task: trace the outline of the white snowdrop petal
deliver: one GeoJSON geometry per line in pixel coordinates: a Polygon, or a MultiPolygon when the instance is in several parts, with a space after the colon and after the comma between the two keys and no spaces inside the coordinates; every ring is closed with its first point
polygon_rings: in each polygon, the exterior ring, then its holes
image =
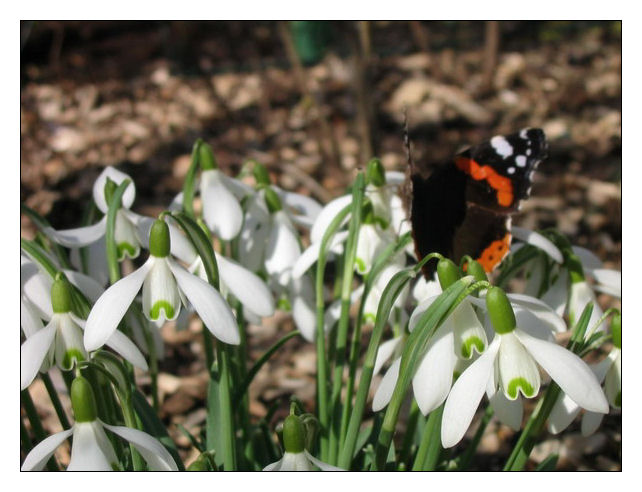
{"type": "Polygon", "coordinates": [[[176,281],[168,263],[168,258],[155,258],[154,264],[147,275],[143,284],[142,291],[142,304],[144,316],[151,320],[175,320],[179,313],[181,308],[181,299],[176,281]]]}
{"type": "Polygon", "coordinates": [[[54,434],[46,438],[33,448],[26,457],[21,467],[21,471],[39,471],[43,469],[49,459],[55,451],[73,432],[73,428],[54,434]]]}
{"type": "Polygon", "coordinates": [[[133,444],[146,462],[151,471],[177,471],[178,468],[172,456],[158,440],[146,433],[139,430],[121,426],[115,426],[103,424],[107,429],[133,444]]]}
{"type": "Polygon", "coordinates": [[[107,289],[95,303],[88,317],[85,328],[84,339],[85,348],[89,351],[95,350],[103,345],[116,329],[136,295],[140,290],[147,274],[154,264],[154,257],[150,257],[139,269],[124,277],[107,289]]]}
{"type": "Polygon", "coordinates": [[[587,249],[579,246],[572,246],[573,251],[579,258],[584,268],[590,270],[602,268],[603,263],[594,253],[587,249]]]}
{"type": "Polygon", "coordinates": [[[392,364],[381,380],[373,399],[372,408],[375,412],[384,408],[390,401],[398,378],[401,361],[401,357],[398,357],[392,364]]]}
{"type": "Polygon", "coordinates": [[[242,304],[261,317],[271,316],[275,310],[273,297],[265,283],[255,274],[233,261],[228,259],[221,255],[216,254],[216,258],[221,278],[230,291],[242,304]]]}
{"type": "Polygon", "coordinates": [[[594,412],[586,411],[583,416],[581,422],[581,434],[585,437],[589,436],[596,432],[600,425],[604,417],[604,414],[594,412]]]}
{"type": "Polygon", "coordinates": [[[581,408],[566,394],[562,392],[558,397],[548,418],[547,427],[550,433],[557,434],[561,432],[569,426],[578,414],[581,408]]]}
{"type": "Polygon", "coordinates": [[[376,356],[373,370],[373,374],[378,374],[381,369],[386,362],[391,358],[403,340],[403,336],[400,336],[386,341],[379,345],[376,356]]]}
{"type": "Polygon", "coordinates": [[[502,391],[497,391],[489,400],[495,414],[499,421],[508,426],[515,431],[519,431],[523,417],[523,403],[521,397],[514,400],[507,399],[502,391]]]}
{"type": "Polygon", "coordinates": [[[223,182],[220,170],[208,170],[202,172],[201,179],[200,191],[203,204],[203,217],[208,227],[212,230],[214,234],[224,240],[230,240],[237,236],[241,229],[243,222],[243,212],[238,200],[228,189],[223,182]]]}
{"type": "Polygon", "coordinates": [[[117,330],[107,339],[105,344],[119,354],[133,365],[144,371],[148,371],[148,365],[143,355],[133,342],[124,334],[117,330]]]}
{"type": "Polygon", "coordinates": [[[316,466],[323,471],[345,471],[344,469],[328,464],[318,459],[313,456],[306,450],[304,450],[304,454],[308,460],[316,466]]]}
{"type": "Polygon", "coordinates": [[[49,237],[57,243],[70,248],[74,248],[83,247],[95,242],[102,238],[105,234],[106,230],[106,217],[103,217],[100,221],[95,224],[88,226],[64,230],[55,230],[50,227],[43,228],[43,232],[49,237]]]}
{"type": "Polygon", "coordinates": [[[172,260],[168,258],[168,264],[180,288],[204,323],[211,332],[220,340],[226,343],[236,345],[241,341],[236,320],[229,306],[216,289],[198,277],[188,272],[172,260]]]}
{"type": "Polygon", "coordinates": [[[563,256],[557,247],[549,240],[540,234],[534,231],[515,226],[512,226],[511,231],[513,237],[536,247],[547,253],[552,259],[558,263],[563,263],[563,256]]]}
{"type": "Polygon", "coordinates": [[[540,385],[540,378],[539,371],[535,362],[524,346],[516,336],[514,332],[499,335],[501,343],[497,359],[497,366],[499,370],[500,383],[505,395],[509,399],[513,400],[518,397],[520,391],[526,398],[531,398],[538,394],[540,385]]]}
{"type": "Polygon", "coordinates": [[[442,419],[441,438],[443,447],[448,448],[457,444],[463,437],[471,422],[475,412],[484,393],[489,379],[494,368],[495,358],[500,346],[500,340],[497,336],[483,354],[464,371],[454,384],[445,403],[442,419]]]}
{"type": "MultiPolygon", "coordinates": [[[[310,232],[310,237],[311,243],[321,242],[322,238],[333,219],[338,215],[341,210],[351,203],[352,199],[352,195],[345,195],[329,202],[320,212],[310,232]]],[[[349,215],[343,221],[344,225],[349,219],[349,215]]]]}
{"type": "Polygon", "coordinates": [[[451,388],[453,377],[453,373],[457,359],[455,352],[453,332],[442,324],[431,340],[428,350],[422,359],[413,378],[412,383],[414,396],[422,413],[426,416],[444,402],[451,388]]]}
{"type": "Polygon", "coordinates": [[[95,302],[104,292],[105,288],[90,276],[71,270],[64,269],[63,272],[71,283],[77,287],[91,302],[95,302]]]}
{"type": "Polygon", "coordinates": [[[110,441],[106,435],[100,421],[96,420],[91,422],[77,422],[73,428],[73,441],[68,471],[113,471],[112,464],[119,463],[110,441]]]}
{"type": "Polygon", "coordinates": [[[575,354],[555,344],[535,338],[516,328],[515,334],[533,357],[569,397],[582,407],[588,410],[604,413],[608,413],[608,403],[597,379],[589,367],[575,354]]]}
{"type": "Polygon", "coordinates": [[[598,283],[595,287],[595,289],[612,295],[621,299],[621,287],[622,281],[621,272],[615,270],[605,269],[596,269],[591,272],[592,275],[598,283]]]}
{"type": "Polygon", "coordinates": [[[20,355],[21,371],[21,391],[29,386],[37,374],[47,354],[53,343],[55,338],[58,320],[55,318],[50,321],[48,325],[26,339],[21,346],[20,355]]]}
{"type": "Polygon", "coordinates": [[[106,214],[108,210],[108,205],[105,198],[105,192],[104,188],[108,178],[116,183],[116,185],[120,185],[124,180],[129,179],[130,183],[126,189],[122,197],[122,204],[124,208],[130,208],[135,198],[135,186],[133,181],[130,176],[113,167],[109,166],[103,170],[94,183],[92,192],[95,203],[99,210],[106,214]]]}

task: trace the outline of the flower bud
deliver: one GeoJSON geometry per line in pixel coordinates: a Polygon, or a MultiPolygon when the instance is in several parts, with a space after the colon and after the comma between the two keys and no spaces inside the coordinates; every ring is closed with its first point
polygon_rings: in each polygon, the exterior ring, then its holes
{"type": "Polygon", "coordinates": [[[274,190],[269,187],[265,187],[265,201],[271,214],[282,210],[282,204],[280,199],[274,190]]]}
{"type": "Polygon", "coordinates": [[[94,393],[88,380],[81,376],[77,376],[72,383],[70,395],[72,406],[76,422],[91,422],[97,419],[97,408],[94,393]]]}
{"type": "Polygon", "coordinates": [[[487,281],[488,279],[486,273],[484,269],[479,262],[473,260],[467,263],[467,268],[466,272],[474,277],[476,281],[487,281]]]}
{"type": "Polygon", "coordinates": [[[161,219],[157,219],[154,223],[150,231],[149,246],[150,253],[154,256],[160,258],[169,256],[170,250],[170,234],[168,225],[161,219]]]}
{"type": "Polygon", "coordinates": [[[262,185],[266,186],[270,184],[270,179],[269,174],[265,166],[255,161],[252,172],[255,179],[257,185],[262,185]]]}
{"type": "Polygon", "coordinates": [[[305,431],[304,426],[299,418],[295,415],[289,415],[285,420],[283,424],[283,439],[285,451],[289,453],[300,453],[304,451],[305,447],[305,431]]]}
{"type": "Polygon", "coordinates": [[[51,292],[51,296],[52,308],[54,313],[66,313],[71,311],[71,287],[68,281],[63,275],[57,276],[52,285],[51,292]]]}
{"type": "Polygon", "coordinates": [[[199,147],[199,161],[200,167],[202,171],[218,169],[218,165],[214,156],[212,149],[210,145],[204,142],[202,142],[199,147]]]}
{"type": "Polygon", "coordinates": [[[612,318],[611,324],[611,328],[612,340],[613,344],[616,348],[620,349],[622,348],[621,339],[621,313],[617,312],[612,318]]]}
{"type": "Polygon", "coordinates": [[[446,289],[454,283],[461,278],[459,269],[452,261],[446,258],[442,258],[438,263],[437,268],[437,272],[439,280],[442,290],[446,289]]]}
{"type": "Polygon", "coordinates": [[[490,319],[496,333],[501,334],[506,334],[512,332],[516,326],[516,319],[511,305],[505,293],[501,288],[493,286],[489,288],[486,297],[486,302],[490,319]]]}
{"type": "Polygon", "coordinates": [[[380,187],[386,184],[385,170],[380,160],[375,158],[368,163],[366,173],[366,183],[371,184],[376,187],[380,187]]]}

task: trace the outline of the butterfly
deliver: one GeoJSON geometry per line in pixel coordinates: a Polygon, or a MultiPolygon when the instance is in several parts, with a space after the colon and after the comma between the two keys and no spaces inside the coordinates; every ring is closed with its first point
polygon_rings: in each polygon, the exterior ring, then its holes
{"type": "MultiPolygon", "coordinates": [[[[416,253],[418,260],[435,251],[458,263],[463,255],[468,255],[476,259],[488,273],[498,266],[508,253],[511,241],[511,216],[520,210],[521,202],[530,196],[533,174],[540,162],[546,158],[548,145],[543,130],[535,128],[526,128],[516,133],[494,136],[489,140],[466,149],[456,155],[451,161],[436,167],[426,178],[410,158],[402,196],[411,223],[416,253]]],[[[424,265],[423,272],[427,279],[432,279],[436,266],[432,261],[424,265]]]]}

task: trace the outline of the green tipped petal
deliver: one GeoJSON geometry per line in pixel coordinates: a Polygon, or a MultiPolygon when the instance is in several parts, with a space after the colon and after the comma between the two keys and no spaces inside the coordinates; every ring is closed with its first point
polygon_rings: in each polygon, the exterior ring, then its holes
{"type": "Polygon", "coordinates": [[[164,315],[166,319],[170,319],[174,318],[175,311],[172,305],[166,301],[162,300],[156,302],[151,308],[149,314],[152,320],[158,320],[161,314],[161,310],[164,310],[164,315]]]}
{"type": "Polygon", "coordinates": [[[506,392],[509,398],[513,400],[517,398],[519,390],[524,396],[528,398],[535,396],[536,392],[534,387],[523,377],[519,377],[511,380],[508,384],[506,388],[506,392]]]}
{"type": "Polygon", "coordinates": [[[461,351],[461,356],[466,359],[469,359],[473,354],[473,350],[475,350],[479,353],[483,352],[485,348],[485,342],[478,337],[473,336],[469,338],[462,344],[461,351]]]}

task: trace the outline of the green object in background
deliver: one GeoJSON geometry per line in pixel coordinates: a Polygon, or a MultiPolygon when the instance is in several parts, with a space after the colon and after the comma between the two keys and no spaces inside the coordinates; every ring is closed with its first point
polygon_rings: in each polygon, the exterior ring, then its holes
{"type": "Polygon", "coordinates": [[[308,65],[318,62],[322,57],[326,49],[329,37],[330,27],[328,22],[320,21],[290,21],[290,27],[295,48],[299,57],[303,64],[308,65]]]}

